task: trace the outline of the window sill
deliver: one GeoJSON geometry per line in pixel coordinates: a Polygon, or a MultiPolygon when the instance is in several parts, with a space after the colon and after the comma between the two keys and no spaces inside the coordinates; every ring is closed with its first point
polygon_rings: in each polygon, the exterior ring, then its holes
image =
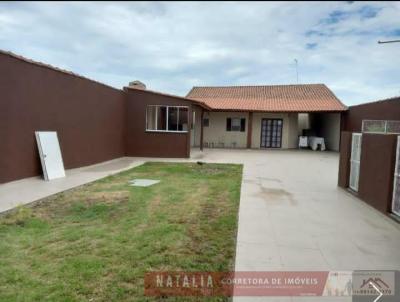
{"type": "Polygon", "coordinates": [[[190,131],[180,131],[164,130],[145,130],[145,132],[152,133],[165,133],[182,134],[186,134],[190,131]]]}

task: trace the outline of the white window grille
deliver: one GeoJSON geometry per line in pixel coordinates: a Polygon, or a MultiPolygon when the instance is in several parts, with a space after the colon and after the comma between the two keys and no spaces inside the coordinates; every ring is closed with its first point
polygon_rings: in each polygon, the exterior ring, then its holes
{"type": "Polygon", "coordinates": [[[353,191],[358,192],[359,176],[360,165],[361,151],[362,133],[353,133],[352,136],[351,156],[350,161],[350,171],[349,186],[353,191]]]}
{"type": "Polygon", "coordinates": [[[362,123],[362,132],[365,133],[370,133],[389,134],[400,134],[400,121],[388,120],[363,120],[362,123]]]}
{"type": "Polygon", "coordinates": [[[175,106],[153,105],[148,105],[146,111],[146,131],[155,132],[188,132],[188,122],[189,124],[188,107],[186,106],[175,106]]]}

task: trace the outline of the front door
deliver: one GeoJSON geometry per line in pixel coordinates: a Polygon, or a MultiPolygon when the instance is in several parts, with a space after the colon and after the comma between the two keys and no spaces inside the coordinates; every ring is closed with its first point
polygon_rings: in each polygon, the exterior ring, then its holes
{"type": "Polygon", "coordinates": [[[263,148],[281,148],[282,142],[282,132],[283,120],[281,119],[262,119],[261,124],[261,140],[260,147],[263,148]]]}

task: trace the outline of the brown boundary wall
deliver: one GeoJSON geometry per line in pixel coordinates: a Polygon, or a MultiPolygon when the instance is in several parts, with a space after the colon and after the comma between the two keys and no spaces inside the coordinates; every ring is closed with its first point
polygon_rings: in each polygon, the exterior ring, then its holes
{"type": "Polygon", "coordinates": [[[189,106],[189,129],[190,129],[192,114],[192,105],[190,101],[175,97],[144,90],[125,88],[127,95],[127,131],[126,148],[128,156],[164,157],[177,158],[186,158],[190,157],[190,131],[186,133],[170,133],[146,132],[146,109],[148,105],[166,105],[189,106]]]}
{"type": "MultiPolygon", "coordinates": [[[[394,174],[394,170],[396,157],[397,135],[373,134],[369,134],[363,133],[362,138],[360,166],[359,185],[358,192],[352,192],[361,199],[383,213],[390,213],[392,201],[394,174]]],[[[339,164],[338,186],[347,189],[349,185],[350,164],[352,132],[344,131],[341,135],[341,140],[339,164]]]]}
{"type": "Polygon", "coordinates": [[[34,133],[36,131],[57,131],[65,168],[70,169],[89,165],[125,156],[172,157],[190,157],[190,131],[186,133],[153,133],[145,131],[146,111],[147,105],[184,105],[189,107],[189,130],[192,116],[192,102],[180,97],[143,90],[126,88],[122,91],[72,73],[44,64],[32,61],[0,50],[0,183],[7,182],[23,178],[40,175],[42,171],[34,133]]]}
{"type": "Polygon", "coordinates": [[[343,131],[345,132],[341,132],[340,147],[339,162],[338,185],[343,188],[347,188],[349,185],[350,163],[351,150],[352,134],[351,132],[343,131]]]}
{"type": "Polygon", "coordinates": [[[396,155],[397,135],[367,134],[363,133],[362,138],[359,185],[358,196],[363,200],[380,211],[386,213],[391,211],[392,196],[393,192],[394,171],[396,155]]]}
{"type": "Polygon", "coordinates": [[[16,58],[1,52],[0,60],[0,183],[38,175],[42,172],[35,139],[34,132],[38,130],[57,131],[63,156],[64,164],[67,169],[84,166],[120,157],[125,156],[125,97],[124,92],[90,80],[16,58]]]}
{"type": "Polygon", "coordinates": [[[343,126],[345,131],[357,132],[361,132],[362,122],[363,119],[378,120],[400,120],[400,97],[396,97],[394,98],[368,103],[352,106],[350,106],[343,116],[344,121],[343,126]]]}
{"type": "MultiPolygon", "coordinates": [[[[363,133],[362,138],[359,184],[359,191],[355,193],[358,197],[383,213],[390,213],[392,200],[394,171],[396,156],[397,135],[363,133]]],[[[349,184],[350,163],[352,132],[361,132],[362,124],[362,120],[370,119],[373,120],[400,120],[400,97],[396,97],[388,99],[352,106],[350,106],[343,116],[343,130],[341,136],[338,185],[343,188],[347,189],[349,184]]]]}

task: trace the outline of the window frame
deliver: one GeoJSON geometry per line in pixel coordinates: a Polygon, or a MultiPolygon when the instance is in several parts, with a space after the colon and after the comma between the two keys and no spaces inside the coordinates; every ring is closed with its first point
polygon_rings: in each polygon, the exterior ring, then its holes
{"type": "MultiPolygon", "coordinates": [[[[147,132],[168,133],[188,133],[189,131],[190,118],[189,115],[189,106],[175,105],[147,105],[146,108],[145,114],[146,118],[145,123],[145,131],[147,132]],[[152,129],[148,129],[148,109],[151,107],[156,107],[154,108],[165,107],[166,109],[166,129],[164,130],[156,130],[152,129]],[[184,108],[188,111],[187,112],[188,130],[168,130],[169,126],[169,108],[177,108],[177,121],[179,124],[179,120],[180,108],[184,108]]],[[[156,129],[158,128],[158,111],[156,108],[155,121],[155,125],[156,129]]]]}
{"type": "Polygon", "coordinates": [[[226,131],[229,132],[240,132],[245,133],[246,131],[246,117],[227,117],[226,120],[226,131]],[[232,120],[233,120],[235,119],[239,120],[239,130],[233,130],[232,127],[232,120]],[[228,120],[230,120],[229,125],[229,130],[228,127],[228,120]]]}
{"type": "Polygon", "coordinates": [[[233,117],[232,119],[231,117],[231,124],[230,131],[233,132],[241,132],[241,126],[242,122],[241,121],[242,119],[237,117],[233,117]],[[234,126],[233,123],[234,125],[233,121],[237,122],[237,125],[234,126]]]}
{"type": "Polygon", "coordinates": [[[395,124],[400,125],[400,120],[377,120],[363,119],[362,122],[361,131],[362,133],[379,134],[400,134],[400,131],[394,131],[394,132],[389,130],[389,124],[395,124]],[[367,129],[368,127],[368,123],[371,122],[379,122],[383,124],[382,130],[372,130],[372,131],[367,129]]]}

